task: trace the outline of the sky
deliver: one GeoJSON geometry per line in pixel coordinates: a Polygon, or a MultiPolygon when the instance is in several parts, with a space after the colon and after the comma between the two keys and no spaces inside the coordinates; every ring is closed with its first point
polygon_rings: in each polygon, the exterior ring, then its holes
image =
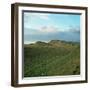
{"type": "Polygon", "coordinates": [[[80,15],[76,14],[63,14],[57,13],[59,14],[52,13],[54,14],[46,13],[28,12],[24,12],[24,23],[23,21],[24,25],[24,44],[35,43],[35,42],[40,41],[49,42],[51,40],[63,40],[68,41],[79,42],[80,40],[80,15]]]}

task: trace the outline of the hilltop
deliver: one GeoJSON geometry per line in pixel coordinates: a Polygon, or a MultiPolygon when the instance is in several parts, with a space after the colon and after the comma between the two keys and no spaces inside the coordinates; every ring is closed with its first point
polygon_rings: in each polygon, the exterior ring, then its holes
{"type": "Polygon", "coordinates": [[[25,46],[39,46],[37,45],[42,46],[56,46],[69,45],[74,45],[78,44],[79,46],[79,42],[73,42],[69,41],[57,40],[52,40],[48,42],[38,41],[34,43],[29,44],[25,44],[25,46]]]}

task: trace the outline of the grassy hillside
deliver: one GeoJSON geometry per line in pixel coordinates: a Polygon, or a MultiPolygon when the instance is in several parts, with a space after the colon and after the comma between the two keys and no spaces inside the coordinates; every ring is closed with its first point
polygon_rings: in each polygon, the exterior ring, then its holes
{"type": "Polygon", "coordinates": [[[80,47],[79,43],[68,42],[57,40],[53,40],[48,43],[43,42],[39,41],[34,44],[32,44],[24,45],[24,76],[26,77],[43,76],[53,76],[57,75],[55,76],[64,75],[75,75],[80,74],[80,47]]]}

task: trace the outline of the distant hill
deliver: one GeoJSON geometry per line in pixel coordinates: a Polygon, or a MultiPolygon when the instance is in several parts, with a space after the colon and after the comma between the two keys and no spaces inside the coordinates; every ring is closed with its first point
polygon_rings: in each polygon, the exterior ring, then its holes
{"type": "Polygon", "coordinates": [[[70,42],[59,40],[52,40],[47,43],[46,42],[38,41],[36,43],[24,45],[24,63],[25,61],[24,66],[24,76],[27,77],[44,76],[52,76],[69,75],[79,75],[80,73],[80,44],[75,42],[70,42]]]}
{"type": "MultiPolygon", "coordinates": [[[[35,45],[33,44],[42,45],[53,44],[58,43],[56,44],[64,43],[73,44],[77,44],[75,43],[79,44],[79,42],[66,41],[62,40],[52,40],[48,42],[38,41],[34,43],[28,44],[31,45],[35,45]]],[[[28,45],[27,43],[26,45],[28,45]]]]}
{"type": "Polygon", "coordinates": [[[77,44],[79,45],[79,42],[69,42],[71,41],[67,42],[69,41],[57,40],[52,40],[48,42],[46,42],[38,41],[34,43],[29,44],[25,44],[26,47],[30,47],[31,46],[36,47],[37,46],[46,47],[50,46],[48,47],[61,47],[64,46],[62,47],[70,46],[70,47],[74,45],[78,45],[77,44]]]}
{"type": "Polygon", "coordinates": [[[40,41],[38,41],[34,44],[39,45],[48,45],[48,43],[40,41]]]}

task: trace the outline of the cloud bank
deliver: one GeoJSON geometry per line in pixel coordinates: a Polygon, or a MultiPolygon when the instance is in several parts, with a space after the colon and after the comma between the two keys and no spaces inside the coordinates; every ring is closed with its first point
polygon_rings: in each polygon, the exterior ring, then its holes
{"type": "Polygon", "coordinates": [[[40,29],[25,29],[24,39],[25,43],[32,43],[33,41],[33,43],[37,41],[43,41],[47,42],[51,40],[56,40],[54,39],[59,40],[63,40],[68,41],[79,42],[80,40],[80,28],[79,27],[75,28],[76,27],[71,27],[66,30],[62,30],[56,27],[52,26],[43,26],[45,27],[41,27],[40,29]]]}

